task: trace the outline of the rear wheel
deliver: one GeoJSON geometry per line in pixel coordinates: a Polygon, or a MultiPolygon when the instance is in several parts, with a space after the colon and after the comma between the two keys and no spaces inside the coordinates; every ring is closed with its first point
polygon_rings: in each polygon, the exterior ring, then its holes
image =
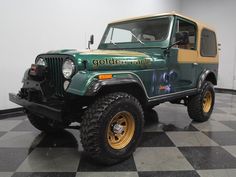
{"type": "Polygon", "coordinates": [[[28,119],[33,126],[37,129],[41,131],[48,132],[62,131],[64,128],[63,126],[58,123],[51,121],[51,120],[44,117],[41,117],[34,114],[28,112],[27,115],[28,119]]]}
{"type": "Polygon", "coordinates": [[[189,98],[188,109],[188,113],[191,119],[195,120],[193,121],[202,122],[207,121],[210,117],[211,114],[213,110],[215,98],[215,94],[213,86],[211,82],[205,82],[203,85],[200,93],[196,95],[189,98]]]}
{"type": "Polygon", "coordinates": [[[137,99],[126,93],[118,92],[109,94],[100,98],[92,105],[86,110],[82,118],[81,129],[81,141],[83,145],[84,149],[92,158],[101,163],[108,164],[113,164],[121,161],[129,157],[135,150],[141,138],[143,127],[143,111],[141,106],[137,99]]]}

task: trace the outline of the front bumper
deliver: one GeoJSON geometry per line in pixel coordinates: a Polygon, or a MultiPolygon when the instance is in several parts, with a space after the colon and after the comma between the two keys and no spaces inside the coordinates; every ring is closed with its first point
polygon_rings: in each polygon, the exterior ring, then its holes
{"type": "MultiPolygon", "coordinates": [[[[63,118],[63,113],[62,109],[54,107],[53,108],[53,103],[50,105],[43,104],[30,101],[29,101],[18,96],[17,94],[9,93],[9,100],[17,104],[22,106],[27,110],[35,114],[47,117],[47,118],[62,122],[63,118]]],[[[58,104],[57,105],[58,107],[58,104]]]]}

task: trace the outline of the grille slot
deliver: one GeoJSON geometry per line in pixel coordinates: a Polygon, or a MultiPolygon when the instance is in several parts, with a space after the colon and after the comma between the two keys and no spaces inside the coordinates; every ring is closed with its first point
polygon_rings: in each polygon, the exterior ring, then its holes
{"type": "Polygon", "coordinates": [[[74,61],[71,56],[63,55],[42,55],[44,56],[39,56],[45,59],[47,63],[48,68],[49,80],[50,82],[53,86],[55,90],[54,91],[55,95],[58,96],[63,97],[65,93],[63,86],[65,79],[62,73],[62,66],[64,61],[69,58],[73,60],[74,61]]]}

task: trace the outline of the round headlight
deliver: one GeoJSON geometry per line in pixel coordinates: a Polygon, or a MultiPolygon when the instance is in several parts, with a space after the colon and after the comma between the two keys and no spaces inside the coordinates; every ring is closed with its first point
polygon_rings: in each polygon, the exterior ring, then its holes
{"type": "Polygon", "coordinates": [[[62,68],[62,72],[65,78],[68,79],[71,77],[75,70],[75,65],[73,61],[71,60],[66,60],[63,64],[62,68]]]}
{"type": "Polygon", "coordinates": [[[39,58],[36,62],[37,65],[46,66],[47,65],[45,60],[43,58],[39,58]]]}

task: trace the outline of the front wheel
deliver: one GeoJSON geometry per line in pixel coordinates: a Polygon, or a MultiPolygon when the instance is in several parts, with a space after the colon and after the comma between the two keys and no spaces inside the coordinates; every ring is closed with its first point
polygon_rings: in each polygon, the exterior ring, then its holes
{"type": "Polygon", "coordinates": [[[86,110],[82,118],[81,129],[81,141],[83,145],[85,151],[94,159],[102,163],[107,164],[113,164],[121,161],[129,157],[135,150],[141,138],[143,127],[143,119],[144,119],[142,107],[136,98],[126,93],[117,92],[106,95],[100,98],[92,105],[86,110]]]}
{"type": "Polygon", "coordinates": [[[204,122],[208,120],[213,110],[215,99],[215,95],[214,88],[211,82],[205,82],[202,87],[201,92],[196,95],[189,98],[189,101],[187,106],[188,110],[188,115],[189,113],[190,118],[197,122],[204,122]]]}

